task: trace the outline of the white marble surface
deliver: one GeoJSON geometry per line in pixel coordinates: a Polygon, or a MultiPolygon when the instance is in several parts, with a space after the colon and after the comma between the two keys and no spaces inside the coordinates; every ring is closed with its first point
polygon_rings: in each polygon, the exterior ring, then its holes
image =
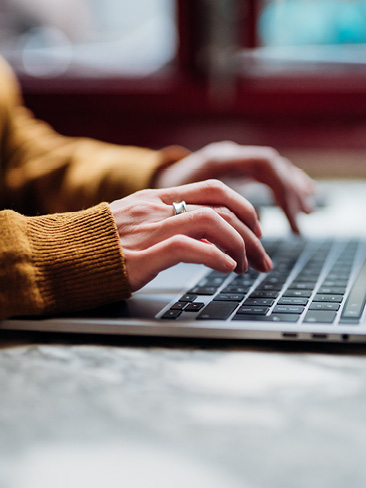
{"type": "Polygon", "coordinates": [[[1,488],[98,487],[174,487],[283,488],[364,487],[366,478],[365,454],[366,450],[366,358],[360,355],[307,352],[190,347],[124,346],[65,344],[24,344],[0,349],[0,374],[1,396],[0,419],[0,484],[1,488]]]}

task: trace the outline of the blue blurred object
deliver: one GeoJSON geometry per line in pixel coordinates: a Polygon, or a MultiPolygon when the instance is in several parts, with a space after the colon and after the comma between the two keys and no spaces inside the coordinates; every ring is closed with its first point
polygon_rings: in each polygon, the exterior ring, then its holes
{"type": "Polygon", "coordinates": [[[366,43],[366,0],[351,1],[347,0],[284,0],[278,1],[274,0],[265,5],[260,15],[258,29],[262,46],[321,45],[330,44],[366,43]]]}

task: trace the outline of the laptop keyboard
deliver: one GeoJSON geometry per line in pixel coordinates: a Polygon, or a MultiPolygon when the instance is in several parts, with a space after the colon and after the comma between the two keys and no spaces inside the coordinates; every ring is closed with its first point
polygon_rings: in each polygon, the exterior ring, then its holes
{"type": "Polygon", "coordinates": [[[263,243],[274,264],[273,270],[268,273],[260,273],[252,269],[241,275],[210,271],[194,286],[183,295],[162,314],[161,319],[180,319],[251,321],[334,324],[359,324],[365,307],[366,297],[366,274],[365,243],[358,240],[345,241],[333,240],[316,240],[295,238],[286,240],[268,241],[263,243]]]}

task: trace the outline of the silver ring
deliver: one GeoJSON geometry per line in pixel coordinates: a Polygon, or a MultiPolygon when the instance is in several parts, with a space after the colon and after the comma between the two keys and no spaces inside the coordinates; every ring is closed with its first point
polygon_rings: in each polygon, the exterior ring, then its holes
{"type": "Polygon", "coordinates": [[[183,201],[178,203],[174,202],[173,201],[173,205],[172,203],[176,215],[186,212],[187,212],[187,209],[185,201],[183,201]]]}

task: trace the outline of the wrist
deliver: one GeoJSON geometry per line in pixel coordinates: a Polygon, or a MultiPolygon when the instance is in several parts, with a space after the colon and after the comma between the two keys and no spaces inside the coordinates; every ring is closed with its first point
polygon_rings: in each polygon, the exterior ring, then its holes
{"type": "Polygon", "coordinates": [[[200,151],[197,151],[178,161],[166,168],[162,168],[159,172],[155,180],[157,188],[164,188],[177,186],[192,183],[198,181],[204,180],[210,177],[210,172],[207,167],[206,159],[200,151]]]}

